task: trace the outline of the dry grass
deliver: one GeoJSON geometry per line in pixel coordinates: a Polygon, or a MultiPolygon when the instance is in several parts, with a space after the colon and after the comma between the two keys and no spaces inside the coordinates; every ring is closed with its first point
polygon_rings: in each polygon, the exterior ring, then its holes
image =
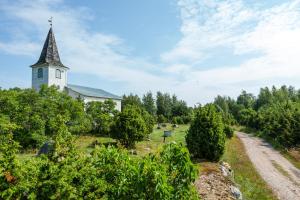
{"type": "Polygon", "coordinates": [[[197,165],[200,167],[198,167],[200,174],[207,174],[211,173],[220,172],[219,168],[219,164],[218,163],[208,162],[202,162],[197,165]]]}
{"type": "Polygon", "coordinates": [[[234,180],[239,186],[242,192],[245,199],[262,200],[266,200],[277,199],[271,190],[266,183],[260,176],[255,169],[246,153],[243,145],[239,138],[235,136],[226,142],[226,148],[225,153],[222,160],[229,163],[234,171],[234,180]]]}
{"type": "Polygon", "coordinates": [[[293,165],[299,169],[300,169],[300,150],[299,148],[297,149],[291,149],[287,151],[281,151],[281,152],[285,158],[287,158],[293,165]]]}

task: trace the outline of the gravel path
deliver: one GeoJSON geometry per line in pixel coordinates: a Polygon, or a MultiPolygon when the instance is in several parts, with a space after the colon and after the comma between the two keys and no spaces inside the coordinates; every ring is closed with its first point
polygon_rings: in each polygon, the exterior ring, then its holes
{"type": "Polygon", "coordinates": [[[300,170],[295,167],[277,151],[268,144],[261,139],[250,135],[245,133],[237,132],[237,136],[240,138],[244,145],[247,153],[250,159],[261,176],[268,184],[272,188],[274,192],[278,197],[278,199],[285,200],[300,200],[300,170]]]}

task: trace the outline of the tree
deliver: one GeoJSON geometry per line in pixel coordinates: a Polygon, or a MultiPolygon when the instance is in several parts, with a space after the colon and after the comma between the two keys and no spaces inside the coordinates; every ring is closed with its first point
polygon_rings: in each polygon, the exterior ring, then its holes
{"type": "Polygon", "coordinates": [[[130,105],[138,107],[142,107],[142,104],[141,100],[138,95],[133,95],[131,92],[131,94],[127,96],[125,95],[123,95],[122,102],[122,110],[128,105],[130,105]]]}
{"type": "Polygon", "coordinates": [[[162,115],[169,120],[172,114],[172,100],[169,94],[165,93],[157,92],[156,102],[157,108],[157,115],[162,115]]]}
{"type": "Polygon", "coordinates": [[[243,90],[241,94],[238,96],[237,100],[237,104],[243,105],[246,108],[252,108],[255,102],[255,98],[253,94],[249,93],[247,93],[247,92],[243,90]]]}
{"type": "Polygon", "coordinates": [[[153,97],[151,90],[149,93],[148,91],[145,95],[144,94],[142,99],[143,105],[143,106],[147,112],[153,116],[156,115],[156,108],[155,101],[153,97]]]}
{"type": "Polygon", "coordinates": [[[93,132],[96,133],[105,135],[109,135],[111,126],[112,126],[113,121],[114,117],[118,112],[115,108],[115,103],[111,100],[106,100],[103,102],[89,102],[86,106],[86,112],[90,117],[93,123],[93,132]]]}
{"type": "Polygon", "coordinates": [[[191,154],[195,158],[202,158],[215,161],[219,159],[222,155],[224,151],[225,145],[225,135],[221,116],[216,110],[215,105],[209,104],[203,107],[200,107],[196,110],[195,119],[193,120],[186,136],[186,140],[187,146],[191,154]]]}
{"type": "Polygon", "coordinates": [[[147,128],[145,121],[140,113],[139,107],[128,105],[117,115],[116,115],[114,124],[112,128],[111,134],[112,138],[117,139],[123,145],[128,148],[133,147],[137,141],[141,141],[147,134],[148,133],[147,128]]]}
{"type": "Polygon", "coordinates": [[[13,131],[13,138],[24,148],[38,148],[55,133],[56,129],[54,120],[57,115],[60,115],[69,120],[66,123],[68,130],[73,134],[80,134],[89,132],[91,129],[91,122],[84,110],[84,102],[80,100],[75,100],[66,94],[58,91],[56,87],[53,86],[49,87],[43,85],[38,93],[32,89],[20,89],[0,90],[0,112],[8,116],[11,122],[19,126],[19,129],[13,131]]]}

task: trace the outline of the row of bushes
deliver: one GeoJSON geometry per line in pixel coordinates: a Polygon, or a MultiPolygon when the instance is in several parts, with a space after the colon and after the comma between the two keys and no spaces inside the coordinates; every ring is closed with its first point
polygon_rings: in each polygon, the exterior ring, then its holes
{"type": "Polygon", "coordinates": [[[225,115],[233,117],[237,123],[256,130],[256,132],[262,136],[271,140],[281,146],[289,148],[292,147],[296,147],[300,145],[300,133],[299,129],[300,121],[300,90],[297,90],[293,87],[288,87],[284,86],[277,88],[273,86],[272,88],[265,87],[261,89],[257,97],[250,93],[243,91],[235,100],[228,97],[223,97],[219,96],[216,98],[214,103],[221,108],[225,115]]]}

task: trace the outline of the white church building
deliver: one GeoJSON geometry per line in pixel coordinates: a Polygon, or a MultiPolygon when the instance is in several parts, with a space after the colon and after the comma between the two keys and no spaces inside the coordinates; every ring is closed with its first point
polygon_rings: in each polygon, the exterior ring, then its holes
{"type": "Polygon", "coordinates": [[[53,31],[51,26],[46,39],[39,59],[35,64],[31,65],[32,71],[32,88],[39,90],[42,84],[49,86],[54,85],[58,87],[60,91],[64,91],[69,95],[74,98],[78,98],[79,97],[83,99],[85,103],[92,101],[98,101],[102,102],[108,99],[113,100],[116,104],[116,109],[121,111],[121,102],[122,98],[116,95],[110,93],[101,89],[92,88],[78,85],[68,84],[68,75],[67,75],[69,68],[63,65],[60,59],[53,31]]]}

